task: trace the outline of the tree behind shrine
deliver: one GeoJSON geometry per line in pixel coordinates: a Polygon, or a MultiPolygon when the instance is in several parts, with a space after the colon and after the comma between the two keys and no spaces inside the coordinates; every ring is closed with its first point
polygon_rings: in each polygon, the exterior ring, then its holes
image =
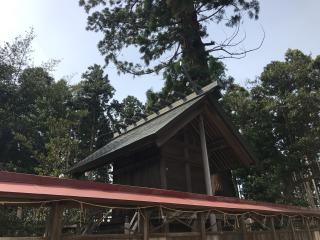
{"type": "Polygon", "coordinates": [[[267,65],[256,83],[252,84],[249,91],[237,85],[232,85],[224,96],[224,105],[230,116],[255,148],[257,156],[260,161],[255,167],[238,171],[238,180],[242,187],[244,196],[251,199],[314,206],[319,206],[320,168],[319,169],[320,154],[320,55],[314,58],[299,51],[288,49],[284,61],[274,61],[267,65]]]}

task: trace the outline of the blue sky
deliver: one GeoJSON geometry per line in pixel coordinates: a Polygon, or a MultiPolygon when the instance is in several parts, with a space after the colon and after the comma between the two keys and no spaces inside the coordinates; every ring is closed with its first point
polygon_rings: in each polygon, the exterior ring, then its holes
{"type": "MultiPolygon", "coordinates": [[[[34,51],[34,61],[36,65],[51,59],[62,59],[53,75],[58,79],[67,76],[71,84],[77,82],[88,66],[95,63],[103,64],[103,58],[99,53],[96,46],[101,36],[97,33],[85,31],[86,23],[86,14],[78,5],[78,0],[0,0],[0,42],[9,41],[33,27],[37,37],[34,41],[33,47],[34,51]]],[[[266,32],[266,38],[262,47],[258,50],[249,54],[242,60],[229,59],[224,61],[228,69],[228,74],[234,77],[237,83],[245,84],[247,79],[253,79],[260,74],[264,66],[273,60],[283,60],[284,54],[288,48],[297,48],[314,56],[320,54],[320,33],[316,27],[320,22],[320,0],[261,0],[261,12],[259,21],[244,21],[241,34],[246,33],[247,38],[242,47],[250,48],[257,46],[262,37],[261,25],[266,32]]],[[[145,91],[150,88],[156,90],[160,89],[163,83],[160,75],[151,75],[134,78],[130,75],[118,75],[116,69],[111,66],[106,68],[106,72],[117,91],[115,97],[120,100],[129,94],[134,95],[144,102],[145,98],[145,91]]],[[[213,25],[208,28],[210,36],[224,36],[225,29],[221,26],[213,25]]],[[[131,51],[126,51],[122,54],[130,59],[139,58],[131,51]]]]}

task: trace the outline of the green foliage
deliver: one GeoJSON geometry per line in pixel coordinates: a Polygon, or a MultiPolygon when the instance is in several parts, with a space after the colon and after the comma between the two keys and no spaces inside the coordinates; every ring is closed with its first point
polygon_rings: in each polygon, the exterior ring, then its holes
{"type": "Polygon", "coordinates": [[[230,57],[234,56],[232,52],[226,50],[235,43],[231,43],[234,38],[228,39],[224,42],[220,44],[211,39],[210,43],[205,43],[203,39],[208,38],[207,25],[214,23],[216,24],[223,23],[229,27],[234,27],[238,25],[244,13],[248,13],[249,17],[257,19],[259,11],[259,4],[258,0],[226,0],[210,1],[196,0],[191,1],[163,0],[158,1],[150,0],[125,1],[101,0],[89,1],[91,0],[80,0],[79,3],[86,11],[89,14],[87,28],[88,30],[103,33],[103,38],[98,45],[101,54],[105,56],[106,64],[114,63],[120,72],[129,73],[137,75],[146,74],[160,71],[181,60],[187,66],[191,76],[194,80],[207,79],[209,74],[207,64],[208,58],[210,53],[215,52],[225,53],[230,57]],[[140,61],[135,63],[119,57],[121,51],[129,47],[133,47],[138,49],[140,54],[140,61]]]}
{"type": "Polygon", "coordinates": [[[46,220],[49,210],[46,206],[40,209],[31,207],[23,207],[25,208],[14,206],[0,206],[0,236],[17,236],[21,237],[38,236],[42,236],[45,230],[46,220]]]}
{"type": "Polygon", "coordinates": [[[144,106],[136,97],[128,95],[125,99],[122,100],[121,104],[121,108],[119,112],[120,122],[124,125],[129,125],[141,119],[142,113],[143,115],[145,110],[144,106]]]}
{"type": "Polygon", "coordinates": [[[258,200],[264,200],[276,202],[300,204],[305,205],[307,201],[310,205],[314,204],[315,200],[306,199],[307,189],[303,183],[310,180],[304,180],[319,174],[320,118],[320,74],[319,55],[314,59],[298,50],[289,49],[286,54],[284,62],[274,61],[266,66],[259,79],[249,91],[235,85],[229,87],[224,97],[224,106],[236,124],[252,144],[260,161],[257,166],[247,170],[238,171],[239,181],[243,188],[243,193],[245,197],[258,200]]]}
{"type": "Polygon", "coordinates": [[[32,48],[32,42],[35,37],[34,33],[32,28],[25,36],[21,36],[16,37],[12,43],[6,42],[0,47],[0,71],[2,78],[2,80],[6,79],[6,83],[12,81],[12,82],[16,81],[23,70],[28,67],[31,59],[32,48]],[[7,70],[7,68],[10,68],[10,71],[2,71],[3,66],[7,70]],[[3,72],[6,76],[4,78],[3,72]]]}
{"type": "MultiPolygon", "coordinates": [[[[15,159],[20,158],[18,165],[23,165],[22,159],[26,158],[26,154],[17,143],[18,142],[14,139],[20,136],[15,135],[13,129],[17,127],[16,120],[19,117],[16,113],[16,108],[19,100],[16,96],[17,89],[18,87],[16,83],[19,76],[24,67],[26,66],[31,49],[30,48],[34,33],[30,32],[25,37],[19,36],[11,43],[4,43],[0,48],[0,121],[0,146],[1,144],[0,153],[0,168],[7,167],[5,168],[14,169],[17,161],[15,159]],[[20,151],[16,151],[18,147],[20,151]]],[[[23,168],[27,168],[26,164],[23,168]]],[[[30,161],[31,166],[33,161],[30,161]]]]}
{"type": "MultiPolygon", "coordinates": [[[[12,43],[6,43],[0,50],[0,170],[23,172],[44,175],[59,176],[65,173],[69,167],[106,143],[112,135],[112,124],[106,114],[111,105],[110,101],[114,93],[114,89],[110,84],[101,67],[97,65],[92,66],[83,74],[80,83],[70,87],[65,80],[55,80],[48,72],[55,62],[50,62],[44,67],[30,67],[32,32],[23,37],[19,37],[12,43]]],[[[44,231],[45,219],[47,212],[28,208],[23,209],[21,218],[17,216],[17,208],[3,206],[0,210],[0,236],[9,235],[13,236],[42,235],[44,231]]],[[[109,181],[110,165],[93,173],[92,179],[103,181],[109,181]]],[[[79,218],[70,214],[70,219],[79,218]]]]}
{"type": "MultiPolygon", "coordinates": [[[[101,66],[95,64],[95,65],[88,67],[88,69],[82,76],[80,83],[73,87],[74,99],[74,103],[77,111],[87,112],[84,116],[79,119],[79,126],[76,134],[79,142],[78,146],[81,151],[78,151],[77,159],[81,160],[88,156],[91,153],[103,146],[112,138],[113,134],[112,123],[107,115],[110,107],[110,101],[114,93],[114,89],[110,83],[107,75],[105,75],[101,66]]],[[[109,181],[110,166],[106,166],[91,173],[89,177],[92,179],[106,182],[109,181]]]]}
{"type": "MultiPolygon", "coordinates": [[[[179,99],[181,97],[178,93],[186,95],[190,94],[194,91],[192,86],[190,86],[190,81],[186,76],[181,64],[175,63],[168,67],[164,73],[164,77],[165,83],[163,87],[160,92],[155,92],[150,89],[146,93],[147,99],[146,104],[146,108],[147,112],[151,112],[152,108],[156,107],[160,108],[179,99]]],[[[233,78],[226,75],[226,68],[224,64],[220,61],[213,57],[209,57],[208,63],[209,79],[201,79],[195,83],[198,88],[202,87],[210,83],[213,79],[217,81],[226,87],[233,82],[233,78]]]]}
{"type": "Polygon", "coordinates": [[[81,158],[85,157],[96,149],[104,145],[109,140],[112,135],[112,131],[110,128],[110,124],[109,120],[105,114],[107,110],[109,102],[113,96],[114,90],[109,81],[108,76],[105,76],[102,67],[96,64],[89,67],[87,71],[82,76],[80,83],[73,87],[75,96],[74,99],[74,103],[77,109],[82,111],[86,111],[87,113],[80,121],[79,132],[82,134],[78,136],[80,143],[80,148],[84,149],[88,152],[83,152],[81,158]]]}
{"type": "Polygon", "coordinates": [[[0,50],[0,144],[0,168],[5,170],[57,176],[61,175],[72,165],[106,143],[112,135],[111,124],[105,113],[109,106],[108,104],[113,95],[114,91],[101,67],[97,65],[92,66],[83,74],[81,82],[75,86],[70,86],[63,80],[55,81],[44,67],[30,67],[29,63],[33,34],[29,33],[24,37],[18,37],[12,44],[6,43],[0,50]]]}

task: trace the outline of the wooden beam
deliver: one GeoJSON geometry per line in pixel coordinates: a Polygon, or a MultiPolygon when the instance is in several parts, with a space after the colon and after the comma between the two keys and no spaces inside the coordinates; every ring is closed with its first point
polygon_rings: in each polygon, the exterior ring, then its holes
{"type": "Polygon", "coordinates": [[[50,214],[47,222],[45,234],[46,239],[51,240],[60,240],[61,238],[62,233],[63,207],[60,203],[57,202],[53,204],[50,210],[50,214]]]}
{"type": "Polygon", "coordinates": [[[204,170],[205,182],[207,195],[212,196],[213,196],[212,186],[210,174],[210,168],[209,164],[207,148],[206,141],[205,130],[204,126],[203,117],[204,116],[200,115],[199,130],[200,128],[200,137],[201,143],[202,157],[204,170]]]}
{"type": "Polygon", "coordinates": [[[206,113],[211,120],[210,122],[214,125],[216,129],[218,129],[221,134],[225,140],[226,142],[235,153],[236,155],[242,163],[248,166],[253,163],[251,156],[247,149],[244,146],[241,139],[240,134],[237,133],[232,131],[228,123],[224,121],[224,120],[216,109],[208,108],[207,106],[206,113]]]}
{"type": "Polygon", "coordinates": [[[306,227],[308,238],[308,240],[313,240],[313,238],[312,234],[310,230],[309,220],[307,217],[306,222],[306,227]]]}
{"type": "Polygon", "coordinates": [[[269,220],[271,220],[271,224],[272,232],[273,240],[278,240],[277,234],[275,228],[274,221],[274,217],[270,217],[272,218],[269,220]]]}
{"type": "MultiPolygon", "coordinates": [[[[166,160],[166,164],[168,162],[175,161],[175,163],[177,163],[181,164],[181,165],[185,163],[185,159],[183,155],[182,156],[177,155],[173,155],[165,151],[162,151],[163,156],[166,160]]],[[[189,165],[190,163],[190,168],[192,168],[192,166],[195,166],[202,169],[203,167],[202,161],[201,158],[201,153],[199,153],[199,156],[192,158],[190,158],[189,165]]]]}
{"type": "Polygon", "coordinates": [[[43,237],[0,237],[0,240],[48,240],[43,237]]]}
{"type": "Polygon", "coordinates": [[[164,130],[159,130],[161,131],[157,134],[158,136],[158,138],[156,142],[157,146],[159,147],[163,145],[165,143],[177,133],[185,126],[198,116],[202,111],[203,110],[198,108],[196,109],[192,109],[192,111],[187,111],[180,115],[179,118],[171,123],[170,124],[171,126],[164,130]]]}
{"type": "Polygon", "coordinates": [[[188,136],[186,131],[184,128],[184,142],[186,145],[184,147],[185,166],[186,181],[187,189],[188,192],[192,192],[191,172],[190,169],[190,159],[188,145],[188,136]]]}
{"type": "MultiPolygon", "coordinates": [[[[204,116],[200,115],[199,120],[200,137],[201,143],[202,157],[204,169],[205,181],[207,195],[212,196],[213,196],[213,192],[211,180],[210,169],[208,155],[206,143],[206,139],[205,132],[203,117],[204,116]]],[[[216,218],[214,214],[210,214],[210,224],[212,228],[211,228],[213,231],[217,231],[216,218]]]]}
{"type": "Polygon", "coordinates": [[[179,141],[175,139],[170,139],[170,144],[183,148],[181,147],[185,147],[195,152],[199,152],[200,154],[200,150],[199,146],[201,145],[197,146],[192,144],[179,141]]]}
{"type": "Polygon", "coordinates": [[[149,219],[149,215],[147,211],[144,211],[143,214],[143,240],[149,240],[150,230],[149,219]]]}
{"type": "Polygon", "coordinates": [[[242,234],[242,238],[243,240],[247,240],[248,239],[248,235],[245,221],[244,216],[241,216],[240,219],[240,225],[242,234]]]}
{"type": "Polygon", "coordinates": [[[291,217],[289,221],[290,221],[290,226],[292,235],[292,239],[295,240],[297,239],[296,236],[295,230],[292,219],[291,217]]]}
{"type": "Polygon", "coordinates": [[[206,218],[205,213],[200,213],[198,214],[199,224],[200,234],[201,238],[199,239],[204,240],[208,239],[206,237],[206,228],[205,224],[206,222],[206,218]]]}

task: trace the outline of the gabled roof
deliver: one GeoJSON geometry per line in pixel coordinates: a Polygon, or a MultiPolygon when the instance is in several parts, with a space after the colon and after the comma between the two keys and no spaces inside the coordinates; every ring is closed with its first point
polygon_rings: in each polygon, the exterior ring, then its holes
{"type": "Polygon", "coordinates": [[[103,147],[99,149],[78,163],[69,170],[70,173],[86,170],[93,167],[93,161],[94,161],[102,157],[115,152],[141,140],[151,137],[173,120],[196,103],[202,99],[205,94],[213,90],[218,86],[216,82],[214,82],[201,89],[201,90],[198,94],[194,93],[189,95],[183,99],[179,100],[168,106],[151,115],[146,118],[139,121],[137,123],[127,127],[125,131],[120,134],[115,134],[112,140],[103,147]]]}
{"type": "MultiPolygon", "coordinates": [[[[179,119],[186,118],[190,118],[189,114],[192,109],[196,108],[201,101],[208,96],[210,92],[214,91],[218,86],[216,82],[214,82],[202,88],[198,93],[193,93],[181,100],[177,101],[153,114],[126,128],[126,130],[119,134],[115,134],[112,140],[103,147],[99,149],[78,163],[69,170],[70,173],[79,173],[90,170],[107,163],[114,159],[115,154],[118,157],[123,154],[128,150],[132,151],[138,148],[142,148],[153,144],[157,144],[156,140],[157,134],[161,133],[166,128],[172,123],[179,119]]],[[[239,138],[238,134],[234,133],[235,137],[239,138]]]]}

